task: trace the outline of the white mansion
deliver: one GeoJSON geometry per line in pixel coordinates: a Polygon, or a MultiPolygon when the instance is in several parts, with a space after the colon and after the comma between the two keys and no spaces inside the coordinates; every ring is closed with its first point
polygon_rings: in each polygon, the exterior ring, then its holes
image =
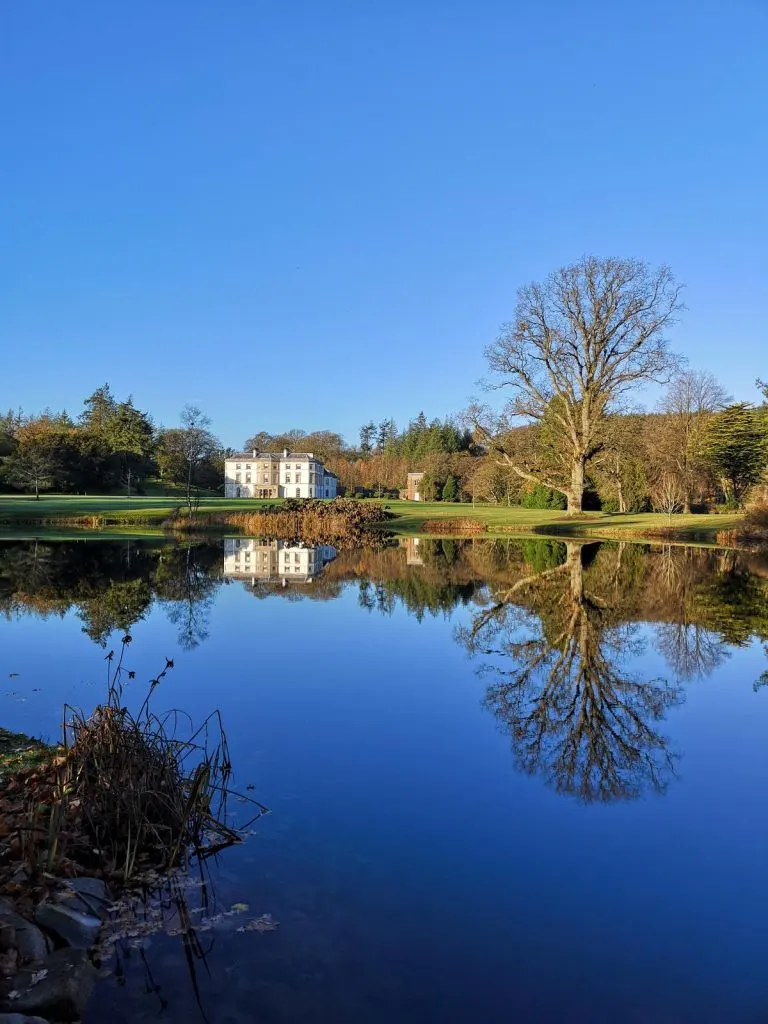
{"type": "Polygon", "coordinates": [[[286,449],[280,454],[254,451],[232,455],[225,460],[225,480],[224,493],[226,498],[335,498],[337,491],[337,477],[324,467],[323,462],[312,453],[291,453],[286,449]]]}

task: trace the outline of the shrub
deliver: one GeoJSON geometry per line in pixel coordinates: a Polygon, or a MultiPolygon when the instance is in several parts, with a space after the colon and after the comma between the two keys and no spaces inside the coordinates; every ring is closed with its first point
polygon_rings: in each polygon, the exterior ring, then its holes
{"type": "Polygon", "coordinates": [[[524,491],[522,495],[521,502],[522,507],[529,509],[553,509],[562,510],[566,509],[567,505],[566,497],[561,493],[545,486],[538,484],[524,491]]]}

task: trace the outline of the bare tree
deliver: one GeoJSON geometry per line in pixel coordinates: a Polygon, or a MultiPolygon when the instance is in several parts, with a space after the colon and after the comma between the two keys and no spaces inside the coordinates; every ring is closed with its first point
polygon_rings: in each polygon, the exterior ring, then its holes
{"type": "Polygon", "coordinates": [[[197,500],[193,495],[193,488],[195,472],[200,463],[210,456],[217,446],[216,440],[208,429],[212,421],[196,406],[187,404],[181,412],[181,448],[186,467],[185,496],[189,516],[193,513],[197,500]]]}
{"type": "Polygon", "coordinates": [[[690,512],[692,495],[696,484],[697,470],[701,469],[697,456],[701,440],[708,422],[713,414],[725,408],[731,402],[731,397],[712,374],[704,371],[683,370],[674,376],[660,407],[666,419],[662,442],[662,456],[677,476],[683,493],[683,512],[690,512]]]}
{"type": "Polygon", "coordinates": [[[654,270],[638,260],[588,257],[552,273],[544,283],[533,283],[519,290],[514,322],[503,326],[497,341],[485,351],[493,379],[487,386],[491,389],[511,389],[513,395],[500,417],[490,417],[487,409],[474,409],[473,420],[482,438],[499,459],[525,479],[548,486],[567,496],[569,514],[581,512],[587,464],[604,448],[603,428],[607,414],[616,410],[627,393],[647,381],[666,381],[672,366],[664,333],[682,309],[680,290],[667,266],[654,270]],[[568,472],[546,476],[521,464],[504,444],[514,418],[540,424],[557,433],[557,447],[568,472]]]}
{"type": "Polygon", "coordinates": [[[683,490],[679,481],[673,473],[664,473],[656,486],[653,501],[654,510],[667,514],[670,527],[672,522],[672,516],[676,513],[680,512],[683,506],[684,498],[683,490]]]}

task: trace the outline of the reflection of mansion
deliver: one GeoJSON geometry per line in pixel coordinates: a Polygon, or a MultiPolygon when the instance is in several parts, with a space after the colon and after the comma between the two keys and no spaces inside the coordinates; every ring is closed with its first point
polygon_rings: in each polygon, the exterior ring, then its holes
{"type": "Polygon", "coordinates": [[[253,583],[260,581],[280,580],[284,581],[309,582],[322,571],[324,567],[336,557],[336,549],[328,545],[306,546],[300,543],[278,540],[262,540],[243,538],[226,538],[224,542],[224,576],[249,580],[253,583]]]}
{"type": "Polygon", "coordinates": [[[337,477],[324,467],[323,462],[312,453],[291,453],[286,449],[280,454],[254,451],[230,456],[225,460],[225,479],[224,492],[226,498],[335,498],[337,490],[337,477]]]}

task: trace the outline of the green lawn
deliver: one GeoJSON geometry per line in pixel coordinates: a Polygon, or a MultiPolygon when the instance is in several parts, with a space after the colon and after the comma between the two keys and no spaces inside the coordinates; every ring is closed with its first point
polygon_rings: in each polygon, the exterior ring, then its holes
{"type": "Polygon", "coordinates": [[[437,502],[427,503],[393,500],[384,502],[399,518],[393,524],[398,533],[429,532],[429,522],[434,520],[472,518],[486,523],[490,532],[505,532],[510,530],[573,535],[596,535],[611,536],[619,532],[639,535],[672,527],[682,537],[713,538],[719,531],[733,529],[740,519],[740,515],[674,515],[671,519],[664,514],[654,513],[616,515],[598,512],[586,513],[576,521],[570,521],[562,511],[532,510],[515,506],[458,504],[437,502]]]}
{"type": "MultiPolygon", "coordinates": [[[[160,521],[185,503],[182,495],[173,498],[166,496],[128,497],[63,495],[46,495],[37,500],[30,496],[0,495],[0,522],[7,524],[92,516],[106,519],[112,522],[126,522],[148,520],[160,521]]],[[[200,511],[243,511],[247,508],[269,504],[269,501],[254,500],[247,502],[221,498],[203,497],[200,501],[200,511]]]]}
{"type": "MultiPolygon", "coordinates": [[[[490,532],[511,531],[593,536],[640,535],[672,527],[681,539],[713,539],[719,531],[733,528],[739,520],[739,515],[675,515],[671,520],[665,515],[652,513],[620,515],[588,513],[576,521],[569,521],[562,511],[533,510],[496,505],[410,502],[398,500],[382,501],[398,516],[389,527],[399,533],[429,532],[429,520],[473,518],[486,523],[490,532]]],[[[169,498],[165,496],[137,497],[46,495],[38,501],[28,496],[0,495],[0,525],[18,528],[24,525],[87,517],[101,520],[99,526],[127,527],[142,524],[157,526],[183,503],[181,498],[169,498]]],[[[205,496],[200,502],[200,511],[246,511],[276,502],[268,500],[236,500],[205,496]]]]}

